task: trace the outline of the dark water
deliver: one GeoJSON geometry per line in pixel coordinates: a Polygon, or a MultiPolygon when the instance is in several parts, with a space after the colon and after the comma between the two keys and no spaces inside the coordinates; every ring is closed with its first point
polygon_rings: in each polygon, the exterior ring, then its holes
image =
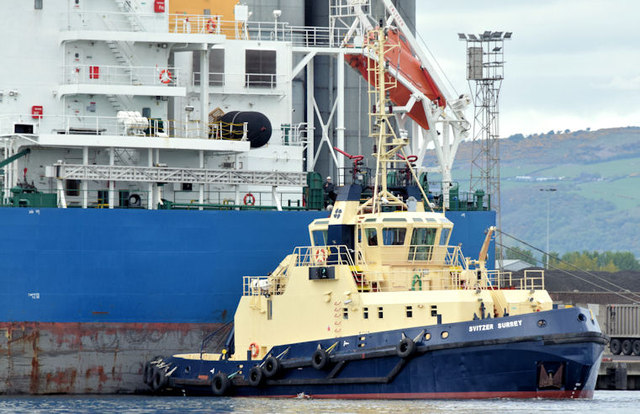
{"type": "Polygon", "coordinates": [[[543,399],[523,400],[504,399],[482,400],[421,400],[399,401],[363,400],[359,401],[337,400],[262,399],[250,398],[165,397],[123,396],[93,397],[89,396],[75,397],[66,396],[42,397],[8,397],[0,398],[0,413],[169,413],[297,413],[368,413],[372,412],[387,413],[492,413],[563,413],[568,412],[589,413],[640,413],[640,391],[597,391],[593,400],[547,400],[543,399]]]}

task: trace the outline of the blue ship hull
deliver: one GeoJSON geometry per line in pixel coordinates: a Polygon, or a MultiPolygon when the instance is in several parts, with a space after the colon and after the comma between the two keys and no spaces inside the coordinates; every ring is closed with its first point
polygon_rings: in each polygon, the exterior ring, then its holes
{"type": "MultiPolygon", "coordinates": [[[[0,393],[113,393],[134,392],[145,388],[140,378],[143,362],[162,352],[178,352],[198,348],[206,335],[232,320],[242,289],[242,275],[267,275],[297,245],[309,245],[307,226],[314,218],[327,217],[327,212],[189,211],[0,208],[0,249],[2,256],[0,263],[0,331],[0,355],[8,356],[0,364],[0,393]]],[[[447,216],[456,224],[451,245],[462,244],[466,256],[477,257],[485,230],[495,223],[495,212],[448,212],[447,216]]]]}
{"type": "Polygon", "coordinates": [[[214,375],[229,376],[229,381],[223,395],[277,397],[291,397],[303,394],[315,398],[383,398],[387,399],[430,398],[520,398],[537,397],[560,398],[592,398],[606,338],[586,309],[572,308],[508,317],[422,327],[280,346],[273,349],[269,354],[278,357],[280,367],[273,377],[251,384],[249,378],[250,369],[255,366],[265,367],[265,361],[220,361],[190,360],[174,357],[155,360],[152,370],[169,374],[163,383],[171,389],[180,389],[192,394],[220,394],[214,375]],[[319,344],[324,350],[334,345],[327,366],[321,369],[312,366],[312,356],[319,344]],[[404,335],[416,343],[415,351],[407,357],[400,356],[396,347],[404,335]],[[485,330],[474,330],[481,325],[485,330]]]}

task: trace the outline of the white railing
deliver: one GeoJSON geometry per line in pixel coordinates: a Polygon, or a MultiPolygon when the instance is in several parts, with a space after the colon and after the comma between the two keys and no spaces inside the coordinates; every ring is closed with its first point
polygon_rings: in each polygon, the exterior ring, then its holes
{"type": "Polygon", "coordinates": [[[309,246],[297,247],[293,250],[296,257],[295,267],[321,266],[348,265],[354,266],[352,252],[344,245],[338,246],[309,246]]]}
{"type": "Polygon", "coordinates": [[[444,266],[463,266],[465,261],[459,246],[405,245],[394,246],[388,245],[385,245],[372,248],[378,250],[382,264],[387,264],[391,265],[400,264],[415,264],[422,265],[426,264],[444,266]]]}
{"type": "Polygon", "coordinates": [[[282,145],[293,146],[301,146],[306,145],[307,141],[308,133],[307,128],[308,126],[306,122],[301,122],[301,123],[290,125],[292,124],[281,124],[281,141],[282,145]]]}
{"type": "MultiPolygon", "coordinates": [[[[226,89],[240,88],[251,89],[281,89],[288,85],[286,75],[281,75],[265,73],[236,73],[232,74],[228,73],[209,73],[208,79],[210,87],[223,87],[226,89]]],[[[200,86],[202,76],[201,72],[194,72],[191,81],[193,86],[200,86]]]]}
{"type": "Polygon", "coordinates": [[[544,270],[536,269],[531,270],[525,270],[522,275],[513,275],[512,272],[503,272],[498,270],[490,271],[488,273],[488,277],[492,284],[493,288],[500,289],[513,289],[536,290],[544,289],[544,270]]]}
{"type": "MultiPolygon", "coordinates": [[[[131,123],[127,123],[125,118],[96,116],[59,115],[61,116],[47,115],[35,119],[30,115],[18,114],[20,115],[0,115],[0,135],[14,135],[15,124],[33,125],[33,134],[61,134],[94,135],[139,136],[181,138],[224,139],[219,123],[213,123],[209,125],[207,136],[202,136],[199,121],[144,118],[145,126],[138,123],[132,127],[131,123]]],[[[234,124],[234,130],[240,131],[230,140],[247,140],[247,124],[234,124]]]]}
{"type": "MultiPolygon", "coordinates": [[[[224,86],[225,82],[226,74],[224,73],[218,73],[210,72],[208,76],[208,86],[224,86]]],[[[193,72],[192,77],[192,86],[200,86],[201,84],[202,75],[201,72],[193,72]]]]}
{"type": "Polygon", "coordinates": [[[160,68],[152,66],[136,66],[82,65],[68,65],[63,67],[63,78],[62,82],[65,84],[85,84],[118,85],[153,86],[165,86],[169,87],[178,86],[185,86],[179,69],[175,68],[160,68]]]}
{"type": "Polygon", "coordinates": [[[221,21],[221,16],[217,15],[210,16],[204,15],[182,14],[169,14],[168,19],[168,30],[170,33],[191,34],[223,34],[223,23],[229,23],[221,21]]]}
{"type": "Polygon", "coordinates": [[[163,32],[167,32],[167,26],[165,14],[161,13],[139,13],[123,12],[93,11],[74,10],[62,14],[62,24],[60,27],[69,31],[114,31],[125,32],[130,31],[163,32]],[[132,18],[132,14],[135,14],[136,18],[132,18]],[[133,21],[137,27],[134,27],[133,21]]]}
{"type": "MultiPolygon", "coordinates": [[[[278,23],[272,22],[244,22],[224,20],[218,15],[170,14],[166,15],[161,13],[135,13],[135,24],[139,29],[148,32],[162,32],[184,34],[200,34],[223,35],[228,39],[268,41],[280,41],[291,42],[294,46],[315,47],[338,47],[343,46],[349,28],[335,28],[308,26],[291,26],[285,22],[278,23]]],[[[75,30],[136,31],[132,23],[131,13],[83,11],[75,10],[64,14],[64,21],[67,30],[75,30]]],[[[346,47],[353,47],[353,44],[345,44],[346,47]]]]}

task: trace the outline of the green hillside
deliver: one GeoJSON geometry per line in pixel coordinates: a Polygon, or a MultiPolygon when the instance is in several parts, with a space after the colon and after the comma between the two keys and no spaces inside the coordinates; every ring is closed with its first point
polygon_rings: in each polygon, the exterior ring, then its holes
{"type": "MultiPolygon", "coordinates": [[[[527,136],[517,135],[501,141],[502,226],[505,231],[544,249],[546,245],[547,206],[549,202],[550,251],[563,252],[581,250],[596,250],[631,251],[640,258],[640,127],[628,127],[593,131],[569,131],[527,136]],[[539,191],[551,188],[557,191],[539,191]]],[[[460,182],[461,189],[469,189],[471,143],[463,143],[460,148],[453,172],[454,178],[460,182]]]]}

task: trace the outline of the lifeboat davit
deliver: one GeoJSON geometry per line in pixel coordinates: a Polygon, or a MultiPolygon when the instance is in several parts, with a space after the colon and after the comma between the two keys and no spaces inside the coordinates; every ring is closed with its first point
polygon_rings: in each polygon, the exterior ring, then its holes
{"type": "MultiPolygon", "coordinates": [[[[390,29],[387,33],[388,45],[396,45],[400,47],[392,47],[385,56],[390,65],[419,90],[429,99],[441,107],[446,107],[446,101],[444,96],[429,73],[424,69],[404,36],[395,29],[390,29]]],[[[369,79],[368,65],[373,63],[370,58],[363,55],[346,55],[345,59],[350,66],[359,71],[364,78],[375,87],[373,79],[369,79]]],[[[404,85],[398,81],[397,86],[389,91],[390,99],[394,105],[404,106],[410,99],[412,92],[404,85]]],[[[424,111],[423,102],[417,101],[407,115],[425,129],[429,129],[429,125],[424,111]]],[[[392,76],[387,73],[387,81],[392,81],[392,76]]]]}

